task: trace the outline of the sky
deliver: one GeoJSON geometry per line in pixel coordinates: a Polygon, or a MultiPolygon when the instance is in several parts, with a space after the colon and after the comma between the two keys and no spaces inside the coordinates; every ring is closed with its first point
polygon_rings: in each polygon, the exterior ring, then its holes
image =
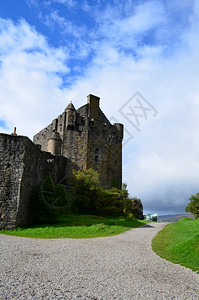
{"type": "Polygon", "coordinates": [[[155,212],[160,214],[183,213],[191,195],[199,192],[199,45],[199,0],[128,0],[124,1],[114,0],[17,0],[0,0],[0,132],[11,133],[16,125],[18,135],[25,135],[32,139],[33,135],[49,124],[62,112],[71,100],[76,108],[86,103],[88,93],[100,96],[100,107],[112,123],[116,122],[123,123],[125,127],[125,136],[123,144],[123,180],[127,185],[130,195],[141,199],[144,207],[144,213],[155,212]]]}

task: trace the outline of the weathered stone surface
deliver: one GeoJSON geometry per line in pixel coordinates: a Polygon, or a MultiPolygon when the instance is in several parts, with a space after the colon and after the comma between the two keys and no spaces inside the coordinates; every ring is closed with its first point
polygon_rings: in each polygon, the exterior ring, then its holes
{"type": "Polygon", "coordinates": [[[108,188],[114,186],[121,187],[122,179],[122,150],[123,128],[123,124],[111,124],[99,107],[100,98],[89,94],[87,104],[76,110],[72,103],[68,105],[63,113],[53,120],[51,124],[34,136],[33,142],[28,138],[23,136],[0,134],[0,228],[12,228],[21,225],[27,224],[31,221],[29,218],[29,206],[30,196],[35,186],[39,184],[49,173],[53,180],[65,184],[69,184],[74,169],[80,169],[85,170],[89,168],[93,168],[99,172],[101,186],[108,188]]]}
{"type": "Polygon", "coordinates": [[[16,136],[4,134],[0,134],[0,228],[5,228],[9,229],[21,225],[29,224],[29,203],[32,190],[41,182],[43,178],[49,174],[51,174],[52,178],[57,182],[64,178],[67,182],[66,169],[71,172],[70,162],[64,156],[56,156],[46,153],[48,154],[43,153],[29,138],[22,136],[16,136]],[[69,166],[67,169],[67,161],[69,166]]]}
{"type": "Polygon", "coordinates": [[[123,129],[123,125],[117,123],[112,125],[101,110],[99,106],[100,98],[89,94],[88,99],[88,103],[76,110],[72,103],[68,105],[64,112],[49,125],[34,136],[33,140],[35,144],[40,144],[43,151],[50,151],[52,154],[55,146],[48,148],[48,142],[54,130],[60,135],[62,141],[61,154],[65,156],[80,169],[84,170],[90,168],[92,168],[98,171],[100,176],[100,182],[102,187],[109,188],[114,185],[121,188],[122,180],[122,149],[123,129]]]}

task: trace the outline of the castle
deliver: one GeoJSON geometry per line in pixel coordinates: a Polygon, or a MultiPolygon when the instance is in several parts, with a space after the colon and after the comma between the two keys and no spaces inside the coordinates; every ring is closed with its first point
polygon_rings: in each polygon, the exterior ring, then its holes
{"type": "Polygon", "coordinates": [[[62,114],[52,121],[52,123],[43,129],[33,137],[33,143],[28,137],[11,134],[11,135],[0,133],[0,228],[12,228],[29,223],[29,202],[32,191],[49,173],[54,181],[68,184],[72,175],[72,170],[77,169],[85,170],[91,168],[98,170],[101,187],[110,188],[114,186],[121,188],[122,180],[122,153],[123,125],[119,123],[111,124],[102,111],[99,106],[100,98],[93,95],[88,95],[87,102],[88,103],[76,110],[72,102],[68,105],[62,114]]]}
{"type": "Polygon", "coordinates": [[[60,154],[67,157],[70,161],[80,169],[85,170],[91,168],[97,170],[100,176],[100,180],[101,186],[108,188],[114,185],[121,189],[122,177],[122,151],[123,125],[118,123],[112,125],[99,107],[100,98],[92,95],[88,95],[87,102],[88,103],[76,110],[72,103],[67,106],[64,112],[51,122],[52,123],[38,133],[33,137],[33,141],[42,151],[46,151],[55,154],[60,154]]]}

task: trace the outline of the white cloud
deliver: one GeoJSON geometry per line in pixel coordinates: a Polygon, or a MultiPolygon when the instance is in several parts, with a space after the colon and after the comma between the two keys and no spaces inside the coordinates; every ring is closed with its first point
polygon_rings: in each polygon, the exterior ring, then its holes
{"type": "Polygon", "coordinates": [[[168,5],[170,9],[175,10],[176,8],[178,9],[185,10],[183,9],[188,9],[192,7],[193,7],[194,1],[195,0],[188,0],[184,1],[178,0],[174,0],[171,2],[168,0],[167,1],[167,5],[168,5]]]}
{"type": "Polygon", "coordinates": [[[165,23],[165,18],[166,18],[164,9],[162,5],[159,1],[152,1],[138,6],[135,10],[135,14],[124,20],[122,20],[120,26],[122,33],[142,33],[152,29],[155,27],[159,26],[164,23],[165,23]]]}
{"type": "Polygon", "coordinates": [[[84,33],[85,35],[85,30],[84,26],[79,27],[69,20],[59,15],[58,11],[52,11],[51,14],[46,16],[46,21],[44,22],[48,25],[53,27],[58,25],[60,29],[61,30],[63,31],[62,34],[69,34],[75,37],[76,38],[81,38],[84,33]]]}
{"type": "Polygon", "coordinates": [[[71,8],[75,7],[76,5],[77,4],[75,0],[25,0],[28,5],[31,6],[39,7],[39,5],[43,5],[48,6],[54,3],[59,3],[65,5],[66,5],[71,8]]]}
{"type": "Polygon", "coordinates": [[[55,102],[61,108],[63,93],[60,87],[62,83],[62,78],[60,73],[66,74],[69,70],[65,64],[67,57],[65,53],[62,49],[54,49],[49,46],[45,38],[38,33],[24,21],[22,21],[15,25],[10,21],[1,20],[0,25],[0,87],[0,117],[6,120],[9,127],[7,132],[11,131],[13,126],[16,126],[19,134],[29,135],[31,137],[33,133],[38,130],[42,123],[48,120],[48,116],[45,110],[52,111],[51,115],[53,118],[53,113],[55,102]]]}
{"type": "MultiPolygon", "coordinates": [[[[189,6],[180,6],[180,2],[176,0],[174,9],[187,10],[187,23],[176,29],[177,20],[169,15],[168,8],[168,0],[164,6],[160,1],[149,1],[137,7],[131,5],[133,1],[128,1],[129,10],[123,7],[124,11],[120,12],[121,5],[109,6],[104,10],[100,12],[99,5],[93,14],[94,18],[98,12],[97,23],[99,27],[96,32],[87,32],[89,39],[93,37],[91,47],[95,52],[94,59],[79,78],[66,90],[61,89],[62,79],[59,72],[69,72],[65,62],[67,57],[63,49],[55,49],[50,47],[45,38],[39,34],[24,21],[16,25],[9,21],[1,22],[0,47],[1,51],[0,80],[0,101],[1,105],[0,116],[12,125],[17,125],[19,133],[32,135],[46,125],[61,112],[69,100],[73,100],[76,107],[84,104],[89,93],[95,94],[101,97],[101,107],[108,117],[114,117],[124,124],[134,137],[124,148],[124,179],[127,183],[131,195],[141,197],[145,208],[153,211],[162,209],[181,212],[188,201],[190,194],[198,191],[199,166],[198,157],[199,141],[198,137],[199,125],[199,98],[198,75],[199,65],[198,20],[198,6],[195,0],[195,6],[189,1],[189,6]],[[125,120],[119,112],[120,108],[137,90],[158,110],[158,115],[143,122],[141,133],[136,132],[133,126],[125,120]],[[155,41],[151,38],[148,43],[142,39],[145,34],[151,30],[155,41]]],[[[54,20],[67,28],[74,25],[67,22],[54,12],[54,20]]],[[[78,36],[79,43],[85,40],[85,31],[78,36]]],[[[73,31],[76,35],[76,27],[71,27],[73,31]]]]}
{"type": "Polygon", "coordinates": [[[132,41],[137,41],[139,35],[145,34],[149,31],[152,30],[158,26],[160,26],[166,22],[166,16],[163,5],[158,1],[150,1],[139,5],[133,9],[126,16],[126,13],[121,13],[120,6],[107,6],[104,11],[97,10],[94,15],[96,16],[99,27],[99,34],[105,38],[105,37],[114,45],[120,44],[121,47],[128,46],[132,47],[132,41]]]}
{"type": "Polygon", "coordinates": [[[76,6],[77,2],[76,4],[76,1],[72,0],[52,0],[48,1],[45,1],[49,3],[49,4],[53,2],[56,3],[65,4],[70,7],[72,7],[76,6]]]}
{"type": "Polygon", "coordinates": [[[109,117],[113,116],[120,121],[125,123],[126,127],[136,137],[124,147],[124,179],[128,184],[131,195],[140,197],[143,201],[145,208],[158,211],[165,210],[169,212],[175,211],[182,212],[187,204],[190,194],[198,192],[199,164],[198,156],[199,142],[198,138],[199,124],[199,97],[198,76],[199,62],[198,21],[197,13],[191,12],[189,16],[195,21],[183,31],[175,48],[166,56],[161,46],[140,46],[137,50],[139,56],[134,57],[128,53],[119,51],[108,41],[102,44],[92,65],[86,72],[86,78],[82,78],[76,83],[68,94],[70,98],[81,99],[83,95],[91,93],[101,96],[101,105],[104,111],[109,117]],[[118,110],[138,89],[148,101],[152,103],[159,112],[156,118],[146,121],[143,125],[141,133],[137,133],[131,125],[119,114],[118,110]]]}
{"type": "Polygon", "coordinates": [[[72,57],[76,59],[85,58],[91,52],[91,48],[89,42],[85,40],[85,38],[86,34],[88,38],[88,35],[85,26],[78,26],[76,25],[71,21],[61,16],[60,16],[58,11],[52,11],[50,14],[45,17],[45,19],[44,23],[53,30],[58,27],[62,33],[62,34],[67,42],[67,48],[70,55],[72,57]]]}

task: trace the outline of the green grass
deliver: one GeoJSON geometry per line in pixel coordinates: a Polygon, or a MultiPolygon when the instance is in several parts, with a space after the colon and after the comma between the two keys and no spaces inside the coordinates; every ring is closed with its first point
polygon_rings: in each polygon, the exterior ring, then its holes
{"type": "Polygon", "coordinates": [[[127,230],[138,227],[147,222],[144,221],[122,217],[104,217],[89,215],[68,215],[60,217],[57,224],[49,225],[38,225],[26,227],[19,227],[15,229],[11,230],[1,230],[0,233],[3,234],[23,237],[36,238],[86,238],[103,237],[116,235],[126,231],[127,230]]]}
{"type": "Polygon", "coordinates": [[[152,241],[152,248],[159,256],[168,260],[174,263],[180,264],[193,270],[199,272],[199,218],[194,220],[188,218],[180,219],[177,223],[172,223],[168,225],[155,236],[152,241]]]}

